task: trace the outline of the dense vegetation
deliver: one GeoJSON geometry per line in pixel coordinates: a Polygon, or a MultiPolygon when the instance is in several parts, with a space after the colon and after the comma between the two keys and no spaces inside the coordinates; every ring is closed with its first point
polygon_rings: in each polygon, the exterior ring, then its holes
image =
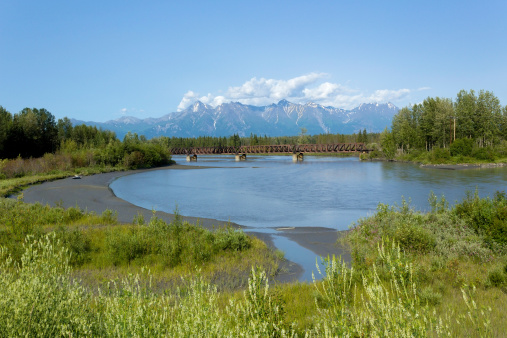
{"type": "Polygon", "coordinates": [[[84,125],[73,126],[68,118],[59,119],[56,123],[54,116],[45,109],[26,108],[17,114],[12,115],[0,105],[0,159],[4,159],[0,165],[0,178],[20,177],[29,174],[35,174],[57,170],[61,171],[93,166],[102,167],[135,168],[159,166],[170,162],[170,151],[159,139],[148,140],[135,134],[128,133],[121,142],[112,131],[106,131],[84,125]],[[10,162],[5,159],[18,159],[10,162]]]}
{"type": "Polygon", "coordinates": [[[507,158],[507,106],[502,107],[498,98],[491,92],[482,90],[477,94],[473,90],[467,91],[461,90],[454,101],[447,98],[428,98],[421,103],[402,108],[394,117],[390,131],[386,129],[380,136],[380,143],[381,151],[373,152],[370,157],[382,157],[424,162],[439,163],[490,162],[507,158]]]}
{"type": "Polygon", "coordinates": [[[432,211],[425,214],[413,211],[406,202],[399,206],[379,205],[377,214],[359,221],[345,239],[353,253],[353,262],[350,267],[337,258],[328,258],[320,266],[326,276],[311,283],[270,285],[267,278],[277,270],[270,269],[273,258],[261,260],[270,253],[254,239],[229,229],[212,233],[177,220],[172,224],[166,224],[155,218],[146,224],[138,217],[131,225],[115,225],[115,213],[107,212],[102,215],[89,215],[75,208],[66,209],[37,205],[28,205],[19,200],[3,200],[0,206],[3,226],[0,271],[0,331],[2,336],[71,335],[128,336],[281,336],[285,335],[314,336],[498,336],[506,332],[507,274],[506,239],[498,234],[505,234],[507,199],[502,192],[491,198],[482,199],[473,193],[451,209],[443,199],[430,196],[432,211]],[[245,280],[231,284],[223,281],[239,271],[239,264],[245,280]],[[235,291],[236,286],[248,286],[242,291],[235,291]]]}

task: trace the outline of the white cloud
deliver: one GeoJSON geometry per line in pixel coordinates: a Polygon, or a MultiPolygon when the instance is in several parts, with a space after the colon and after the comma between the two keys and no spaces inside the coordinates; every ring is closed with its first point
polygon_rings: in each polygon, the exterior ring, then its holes
{"type": "Polygon", "coordinates": [[[370,94],[339,84],[330,82],[322,82],[322,79],[328,76],[326,73],[312,73],[286,80],[259,78],[255,77],[236,87],[229,87],[224,95],[216,96],[210,93],[204,96],[202,96],[192,91],[188,91],[183,97],[178,107],[178,111],[185,109],[191,105],[197,100],[212,106],[216,106],[227,102],[236,101],[244,104],[253,105],[266,105],[277,102],[283,99],[293,102],[299,103],[314,102],[327,106],[331,106],[348,109],[352,108],[362,103],[395,101],[405,99],[412,91],[409,89],[403,89],[391,90],[387,89],[377,90],[370,94]]]}
{"type": "Polygon", "coordinates": [[[369,102],[383,102],[400,100],[400,99],[404,98],[409,95],[411,91],[409,89],[389,90],[385,89],[383,90],[377,90],[371,95],[368,97],[369,102]]]}
{"type": "Polygon", "coordinates": [[[179,112],[181,110],[182,110],[186,108],[196,101],[198,99],[198,95],[192,91],[187,91],[189,92],[185,93],[180,103],[177,108],[179,112]]]}

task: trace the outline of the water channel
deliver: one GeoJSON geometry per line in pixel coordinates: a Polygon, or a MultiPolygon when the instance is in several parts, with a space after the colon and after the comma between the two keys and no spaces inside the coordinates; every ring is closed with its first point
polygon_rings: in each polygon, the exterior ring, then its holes
{"type": "Polygon", "coordinates": [[[449,170],[422,168],[414,164],[386,162],[360,162],[357,157],[318,157],[306,156],[303,162],[293,163],[291,156],[248,156],[247,161],[236,162],[233,156],[200,156],[197,162],[186,162],[185,156],[172,156],[178,164],[213,167],[201,170],[167,170],[151,171],[119,178],[111,184],[111,188],[117,196],[138,206],[159,211],[172,212],[177,208],[182,215],[229,221],[246,226],[258,232],[271,233],[276,246],[285,252],[287,258],[303,266],[305,271],[300,280],[311,280],[311,273],[315,265],[315,254],[282,236],[277,236],[275,228],[284,227],[324,227],[346,231],[357,219],[373,214],[379,202],[388,204],[401,203],[403,197],[416,209],[423,211],[429,209],[428,198],[431,192],[439,196],[445,195],[450,204],[465,197],[467,191],[477,191],[481,197],[492,196],[497,191],[506,191],[507,168],[449,170]]]}

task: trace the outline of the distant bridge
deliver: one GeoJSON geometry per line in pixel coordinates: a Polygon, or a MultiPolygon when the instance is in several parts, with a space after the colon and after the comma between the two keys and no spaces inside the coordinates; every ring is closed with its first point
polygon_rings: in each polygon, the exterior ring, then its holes
{"type": "Polygon", "coordinates": [[[187,155],[187,161],[197,161],[197,155],[209,155],[226,154],[235,155],[237,161],[246,160],[246,154],[293,154],[293,160],[298,161],[303,160],[304,154],[321,153],[342,153],[369,152],[364,143],[339,143],[335,144],[313,144],[291,145],[265,145],[243,146],[202,147],[176,148],[171,149],[172,155],[187,155]]]}

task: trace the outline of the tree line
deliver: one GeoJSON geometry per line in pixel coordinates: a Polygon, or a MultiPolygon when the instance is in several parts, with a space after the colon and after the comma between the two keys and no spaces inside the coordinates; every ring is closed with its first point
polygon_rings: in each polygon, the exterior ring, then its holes
{"type": "Polygon", "coordinates": [[[402,108],[394,117],[390,131],[386,130],[382,133],[382,147],[388,154],[397,150],[402,153],[409,153],[415,150],[423,150],[430,151],[434,149],[441,149],[464,148],[466,152],[475,148],[492,148],[507,140],[507,106],[502,107],[498,98],[490,91],[481,90],[477,93],[473,90],[461,90],[454,101],[448,98],[433,98],[429,97],[421,103],[402,108]],[[457,143],[455,147],[450,146],[457,143]]]}
{"type": "Polygon", "coordinates": [[[249,137],[240,137],[237,133],[227,137],[202,136],[193,138],[173,137],[159,137],[158,139],[166,144],[168,148],[182,148],[205,147],[247,146],[254,145],[286,145],[309,144],[324,144],[347,143],[362,143],[379,142],[380,137],[380,133],[367,133],[366,129],[350,135],[342,134],[329,134],[307,135],[304,127],[298,136],[278,136],[274,137],[265,135],[261,136],[256,134],[251,133],[249,137]]]}
{"type": "Polygon", "coordinates": [[[113,131],[99,129],[94,126],[79,125],[73,126],[70,120],[66,117],[57,121],[51,113],[43,108],[26,108],[16,114],[12,114],[0,105],[0,159],[17,159],[39,158],[46,154],[57,154],[68,155],[72,167],[97,166],[123,166],[129,168],[149,167],[169,163],[170,159],[170,154],[166,144],[157,139],[149,140],[136,134],[128,133],[121,142],[113,131]]]}

